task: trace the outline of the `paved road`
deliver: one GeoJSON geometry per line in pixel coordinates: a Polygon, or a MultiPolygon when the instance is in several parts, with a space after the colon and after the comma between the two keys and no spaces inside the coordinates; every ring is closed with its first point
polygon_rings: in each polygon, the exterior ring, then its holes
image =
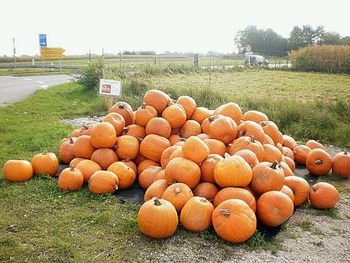
{"type": "Polygon", "coordinates": [[[68,82],[72,80],[72,77],[68,75],[37,75],[33,76],[0,76],[0,107],[20,100],[33,94],[40,89],[46,89],[49,87],[68,82]]]}

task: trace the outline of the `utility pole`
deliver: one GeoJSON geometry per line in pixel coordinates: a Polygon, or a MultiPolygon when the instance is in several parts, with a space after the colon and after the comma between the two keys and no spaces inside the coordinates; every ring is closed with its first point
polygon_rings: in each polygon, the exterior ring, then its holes
{"type": "Polygon", "coordinates": [[[14,64],[14,68],[16,71],[16,51],[15,42],[15,38],[13,38],[13,50],[14,64]]]}

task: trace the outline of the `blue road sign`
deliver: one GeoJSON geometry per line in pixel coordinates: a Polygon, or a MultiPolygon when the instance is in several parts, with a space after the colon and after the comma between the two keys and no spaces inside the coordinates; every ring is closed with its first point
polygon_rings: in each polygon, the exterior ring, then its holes
{"type": "Polygon", "coordinates": [[[40,47],[47,47],[47,45],[46,34],[39,34],[39,41],[40,47]]]}

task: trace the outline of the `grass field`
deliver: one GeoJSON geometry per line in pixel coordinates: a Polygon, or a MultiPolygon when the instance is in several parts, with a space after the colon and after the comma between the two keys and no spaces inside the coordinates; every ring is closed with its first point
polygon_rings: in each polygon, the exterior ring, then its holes
{"type": "MultiPolygon", "coordinates": [[[[284,243],[302,243],[303,230],[309,232],[315,227],[304,221],[311,216],[317,221],[327,221],[335,229],[329,236],[340,238],[343,234],[346,241],[347,230],[342,230],[342,225],[347,225],[350,215],[340,210],[331,210],[323,214],[306,207],[297,210],[295,219],[289,221],[287,228],[282,227],[278,235],[272,239],[258,231],[247,243],[240,245],[232,245],[217,238],[212,229],[198,234],[187,232],[180,227],[173,237],[160,241],[148,238],[139,232],[136,221],[138,205],[118,202],[112,195],[95,196],[87,191],[86,187],[74,193],[66,193],[58,189],[56,179],[45,176],[36,176],[30,181],[16,184],[6,182],[0,175],[0,262],[88,262],[179,261],[208,261],[208,256],[213,261],[234,260],[254,250],[253,253],[284,254],[291,249],[282,247],[284,243]]],[[[338,143],[344,145],[350,141],[349,122],[349,76],[271,71],[248,71],[240,72],[212,73],[210,88],[207,73],[145,76],[126,81],[123,87],[123,100],[130,102],[134,108],[139,104],[144,91],[152,87],[161,87],[175,96],[181,94],[191,94],[200,104],[213,108],[220,103],[231,100],[239,102],[245,110],[249,108],[264,109],[274,121],[278,122],[285,132],[297,132],[297,137],[307,139],[312,132],[321,137],[328,138],[332,128],[334,133],[342,133],[333,138],[338,143]],[[327,92],[338,98],[328,97],[327,92]],[[280,86],[284,87],[284,92],[279,91],[280,86]],[[303,128],[306,122],[309,127],[303,128]]],[[[105,101],[97,96],[95,90],[88,90],[76,84],[65,84],[57,87],[41,91],[25,100],[0,109],[0,168],[7,159],[30,159],[35,154],[44,150],[57,152],[59,141],[68,134],[72,128],[64,124],[59,120],[81,116],[106,114],[105,101]]],[[[329,245],[326,233],[321,242],[314,232],[307,234],[314,242],[313,249],[321,246],[344,248],[339,244],[329,245]]],[[[334,183],[344,195],[349,193],[350,187],[336,177],[330,177],[326,180],[334,183]]],[[[342,196],[342,210],[349,206],[348,197],[342,196]]],[[[306,245],[312,242],[307,240],[306,245]]]]}

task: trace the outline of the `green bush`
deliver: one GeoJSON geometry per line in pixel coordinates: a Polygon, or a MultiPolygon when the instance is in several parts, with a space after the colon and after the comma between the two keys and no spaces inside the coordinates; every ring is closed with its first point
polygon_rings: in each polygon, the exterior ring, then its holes
{"type": "Polygon", "coordinates": [[[83,68],[75,78],[75,81],[88,89],[93,89],[98,87],[100,79],[103,77],[103,65],[101,61],[94,63],[87,66],[83,68]]]}
{"type": "Polygon", "coordinates": [[[306,71],[314,71],[334,73],[350,73],[350,46],[328,45],[322,45],[320,46],[313,46],[302,48],[296,51],[293,51],[289,54],[292,62],[293,68],[297,70],[306,71]]]}

